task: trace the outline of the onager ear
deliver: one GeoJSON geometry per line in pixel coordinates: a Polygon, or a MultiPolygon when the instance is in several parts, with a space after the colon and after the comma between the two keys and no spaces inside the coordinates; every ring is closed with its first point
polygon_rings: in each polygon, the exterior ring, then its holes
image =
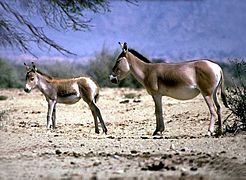
{"type": "Polygon", "coordinates": [[[124,41],[123,47],[125,54],[128,50],[127,43],[125,42],[124,41]]]}
{"type": "Polygon", "coordinates": [[[119,42],[118,42],[121,48],[123,49],[123,43],[119,42]]]}
{"type": "Polygon", "coordinates": [[[124,52],[124,53],[128,52],[128,50],[127,43],[125,41],[124,44],[119,42],[120,46],[124,52]]]}
{"type": "Polygon", "coordinates": [[[35,71],[37,71],[37,69],[33,61],[32,64],[32,69],[35,71]]]}

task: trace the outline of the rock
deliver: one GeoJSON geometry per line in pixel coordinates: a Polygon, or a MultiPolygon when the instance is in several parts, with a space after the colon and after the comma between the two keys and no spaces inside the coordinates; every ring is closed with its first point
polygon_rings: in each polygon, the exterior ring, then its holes
{"type": "Polygon", "coordinates": [[[134,150],[129,151],[132,153],[130,154],[137,154],[137,152],[138,151],[134,150]]]}
{"type": "Polygon", "coordinates": [[[175,171],[176,169],[176,167],[172,166],[170,168],[171,171],[175,171]]]}
{"type": "Polygon", "coordinates": [[[119,104],[124,104],[129,103],[129,100],[124,100],[119,102],[121,103],[119,104]]]}
{"type": "Polygon", "coordinates": [[[58,149],[55,151],[55,154],[59,155],[63,153],[58,149]]]}
{"type": "Polygon", "coordinates": [[[142,101],[138,99],[134,99],[133,101],[134,103],[138,103],[142,101]]]}
{"type": "Polygon", "coordinates": [[[80,157],[81,156],[80,153],[75,152],[74,151],[72,155],[76,158],[80,157]]]}
{"type": "Polygon", "coordinates": [[[145,136],[141,136],[141,139],[149,139],[149,137],[145,136]]]}
{"type": "Polygon", "coordinates": [[[151,171],[158,171],[164,168],[164,165],[162,161],[160,161],[160,162],[156,164],[157,163],[150,164],[152,165],[147,166],[147,169],[151,171]]]}
{"type": "Polygon", "coordinates": [[[97,166],[101,164],[101,162],[99,161],[97,161],[93,163],[93,166],[97,166]]]}
{"type": "Polygon", "coordinates": [[[193,167],[190,168],[191,171],[197,171],[198,169],[198,168],[193,166],[193,167]]]}
{"type": "Polygon", "coordinates": [[[170,147],[171,150],[175,150],[175,145],[173,144],[171,144],[170,147]]]}

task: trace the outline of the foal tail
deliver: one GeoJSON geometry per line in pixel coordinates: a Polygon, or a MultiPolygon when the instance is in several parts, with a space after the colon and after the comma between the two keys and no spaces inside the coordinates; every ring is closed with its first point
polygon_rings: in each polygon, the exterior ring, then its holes
{"type": "Polygon", "coordinates": [[[99,93],[96,93],[94,97],[94,102],[97,103],[99,99],[99,93]]]}
{"type": "Polygon", "coordinates": [[[226,94],[224,88],[224,77],[222,69],[221,71],[221,95],[222,101],[225,107],[228,108],[229,108],[229,106],[226,99],[226,94]]]}

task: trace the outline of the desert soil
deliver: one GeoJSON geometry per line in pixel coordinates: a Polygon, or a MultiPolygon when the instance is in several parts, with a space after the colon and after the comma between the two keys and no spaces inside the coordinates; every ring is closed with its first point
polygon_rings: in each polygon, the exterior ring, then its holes
{"type": "MultiPolygon", "coordinates": [[[[0,125],[0,179],[246,179],[246,134],[242,133],[235,135],[227,134],[220,137],[211,137],[206,135],[209,124],[209,111],[201,95],[190,101],[179,101],[163,96],[163,105],[166,129],[162,137],[153,137],[152,134],[155,128],[154,104],[151,97],[143,90],[121,89],[112,89],[106,88],[101,90],[100,97],[98,104],[108,129],[108,135],[103,134],[100,126],[100,134],[95,134],[93,118],[87,104],[81,100],[78,104],[70,105],[57,104],[57,130],[46,130],[46,121],[47,103],[41,93],[36,90],[27,95],[23,90],[13,89],[0,89],[0,95],[5,95],[9,99],[0,101],[0,110],[1,114],[0,125]]],[[[223,107],[223,119],[230,113],[223,107]]]]}

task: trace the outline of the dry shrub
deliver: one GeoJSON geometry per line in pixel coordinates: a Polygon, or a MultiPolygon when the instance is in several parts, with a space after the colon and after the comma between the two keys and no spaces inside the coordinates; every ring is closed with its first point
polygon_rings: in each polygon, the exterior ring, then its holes
{"type": "Polygon", "coordinates": [[[233,78],[232,80],[233,86],[227,88],[227,100],[231,113],[226,119],[224,123],[226,124],[226,132],[238,133],[240,129],[241,130],[246,131],[246,82],[245,84],[246,78],[246,62],[242,59],[233,59],[235,60],[230,60],[230,63],[233,67],[235,75],[236,80],[233,78]],[[233,123],[229,126],[228,120],[229,118],[233,118],[233,123]]]}

